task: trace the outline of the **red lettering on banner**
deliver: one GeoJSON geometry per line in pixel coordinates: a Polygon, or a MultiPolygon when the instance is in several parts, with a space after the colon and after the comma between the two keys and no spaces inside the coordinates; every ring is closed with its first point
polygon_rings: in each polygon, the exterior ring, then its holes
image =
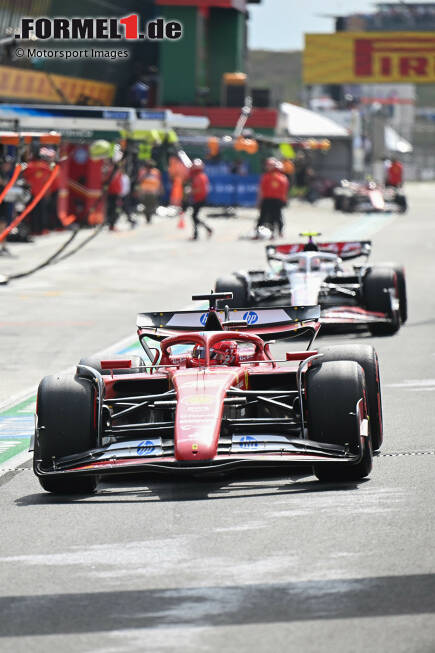
{"type": "Polygon", "coordinates": [[[354,68],[355,76],[366,78],[380,76],[387,78],[396,76],[405,77],[427,77],[431,72],[431,62],[435,63],[435,42],[433,38],[407,38],[402,39],[386,38],[363,38],[355,40],[354,51],[354,68]]]}
{"type": "Polygon", "coordinates": [[[13,84],[11,90],[12,92],[19,93],[21,92],[21,83],[22,79],[20,74],[15,74],[13,78],[13,84]]]}
{"type": "Polygon", "coordinates": [[[34,77],[29,75],[28,77],[27,75],[25,91],[26,95],[32,95],[34,88],[34,77]]]}
{"type": "Polygon", "coordinates": [[[45,77],[41,77],[40,79],[39,77],[39,83],[36,90],[36,93],[38,97],[42,96],[46,91],[46,81],[45,77]]]}
{"type": "Polygon", "coordinates": [[[392,63],[390,58],[386,57],[382,57],[381,62],[381,71],[382,75],[387,75],[385,76],[391,75],[392,71],[392,63]]]}
{"type": "Polygon", "coordinates": [[[428,72],[429,61],[427,57],[401,57],[400,62],[400,73],[404,76],[415,75],[419,75],[426,76],[428,72]]]}

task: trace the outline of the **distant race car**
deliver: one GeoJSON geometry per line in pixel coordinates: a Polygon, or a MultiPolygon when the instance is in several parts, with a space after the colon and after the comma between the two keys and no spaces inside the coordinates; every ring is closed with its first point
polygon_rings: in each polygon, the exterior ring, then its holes
{"type": "Polygon", "coordinates": [[[233,293],[233,305],[251,307],[259,305],[321,305],[320,322],[329,326],[342,326],[368,329],[374,335],[394,334],[407,319],[407,301],[405,272],[403,267],[396,264],[387,263],[374,266],[366,263],[371,251],[371,241],[337,242],[317,243],[312,239],[320,233],[303,233],[299,236],[308,236],[308,242],[266,246],[266,253],[269,266],[267,270],[240,271],[217,279],[215,289],[217,293],[227,289],[233,293]],[[344,261],[361,258],[366,261],[353,266],[345,266],[344,261]]]}
{"type": "Polygon", "coordinates": [[[334,208],[337,210],[350,213],[355,212],[386,212],[397,211],[404,214],[408,209],[406,196],[400,188],[386,187],[379,185],[372,181],[366,183],[354,182],[347,180],[342,180],[339,186],[334,189],[334,208]]]}
{"type": "Polygon", "coordinates": [[[209,309],[177,312],[142,313],[138,315],[138,333],[147,363],[139,356],[103,360],[99,358],[82,359],[73,374],[47,376],[40,382],[37,398],[36,428],[32,444],[34,471],[45,491],[64,494],[93,492],[100,477],[130,473],[211,474],[236,469],[309,467],[321,481],[357,481],[367,476],[372,469],[372,451],[380,448],[383,439],[381,397],[377,354],[369,345],[329,347],[322,352],[312,349],[288,352],[284,360],[275,361],[266,340],[309,334],[311,345],[320,327],[318,307],[257,308],[255,324],[240,318],[241,310],[215,310],[217,300],[231,300],[231,292],[193,297],[211,302],[209,309]],[[149,339],[160,341],[160,348],[150,348],[149,339]]]}

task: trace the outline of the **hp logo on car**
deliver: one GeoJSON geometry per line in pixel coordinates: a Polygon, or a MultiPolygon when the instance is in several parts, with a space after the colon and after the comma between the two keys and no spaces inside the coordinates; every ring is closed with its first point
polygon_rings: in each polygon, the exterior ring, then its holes
{"type": "Polygon", "coordinates": [[[144,456],[149,455],[153,453],[155,449],[154,443],[149,440],[145,440],[147,441],[143,441],[138,445],[137,450],[137,454],[140,456],[144,456]]]}
{"type": "Polygon", "coordinates": [[[252,325],[256,323],[258,321],[259,317],[257,313],[253,311],[247,311],[243,316],[243,320],[247,321],[248,325],[252,325]]]}
{"type": "Polygon", "coordinates": [[[201,316],[200,321],[203,326],[205,326],[207,320],[208,314],[209,313],[205,313],[201,316]]]}
{"type": "Polygon", "coordinates": [[[241,448],[250,449],[256,449],[258,446],[258,442],[256,438],[252,436],[244,436],[240,438],[240,446],[241,448]]]}

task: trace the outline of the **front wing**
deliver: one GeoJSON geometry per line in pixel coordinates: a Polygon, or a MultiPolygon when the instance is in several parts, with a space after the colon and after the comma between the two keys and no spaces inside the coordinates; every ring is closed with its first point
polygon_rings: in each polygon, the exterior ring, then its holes
{"type": "Polygon", "coordinates": [[[325,326],[342,325],[356,325],[367,326],[371,324],[390,323],[393,321],[392,317],[385,313],[369,311],[361,307],[355,306],[339,306],[328,308],[321,311],[320,323],[325,326]]]}
{"type": "Polygon", "coordinates": [[[290,439],[275,435],[273,439],[249,436],[235,436],[228,452],[216,455],[212,460],[190,461],[179,461],[172,455],[166,455],[161,438],[156,438],[145,441],[131,441],[121,442],[77,455],[57,459],[49,468],[42,467],[40,462],[34,461],[34,472],[39,477],[64,477],[68,475],[113,475],[148,472],[168,474],[179,473],[204,473],[251,467],[271,467],[311,465],[321,463],[337,463],[350,464],[359,462],[360,454],[351,453],[346,446],[321,443],[296,438],[290,439]]]}

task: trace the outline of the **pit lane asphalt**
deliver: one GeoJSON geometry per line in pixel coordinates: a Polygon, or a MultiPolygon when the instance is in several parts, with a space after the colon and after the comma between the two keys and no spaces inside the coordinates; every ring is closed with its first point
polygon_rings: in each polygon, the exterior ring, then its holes
{"type": "MultiPolygon", "coordinates": [[[[138,651],[270,651],[428,653],[435,651],[435,607],[433,482],[435,465],[433,428],[435,341],[435,297],[433,291],[435,264],[434,185],[409,186],[411,211],[390,222],[368,215],[365,234],[360,217],[334,214],[327,201],[314,208],[294,203],[287,213],[288,241],[303,229],[321,229],[326,239],[358,231],[359,238],[375,230],[373,261],[399,261],[407,266],[410,322],[395,337],[337,336],[334,341],[370,342],[377,348],[381,366],[386,443],[369,480],[356,485],[328,486],[307,476],[241,477],[225,480],[104,484],[96,496],[67,501],[42,492],[27,464],[1,478],[0,593],[0,651],[95,651],[108,653],[138,651]]],[[[191,231],[179,229],[168,219],[117,234],[103,233],[82,252],[58,265],[0,289],[1,401],[36,384],[43,375],[68,367],[83,355],[102,349],[133,332],[137,311],[179,308],[189,303],[191,294],[210,289],[217,275],[234,269],[263,267],[264,243],[235,240],[251,228],[250,211],[241,211],[239,221],[213,220],[215,238],[194,243],[185,241],[191,231]]],[[[57,233],[32,245],[10,246],[18,260],[0,259],[0,274],[25,269],[48,255],[66,235],[57,233]]],[[[282,344],[275,349],[281,355],[286,349],[282,344]]]]}

